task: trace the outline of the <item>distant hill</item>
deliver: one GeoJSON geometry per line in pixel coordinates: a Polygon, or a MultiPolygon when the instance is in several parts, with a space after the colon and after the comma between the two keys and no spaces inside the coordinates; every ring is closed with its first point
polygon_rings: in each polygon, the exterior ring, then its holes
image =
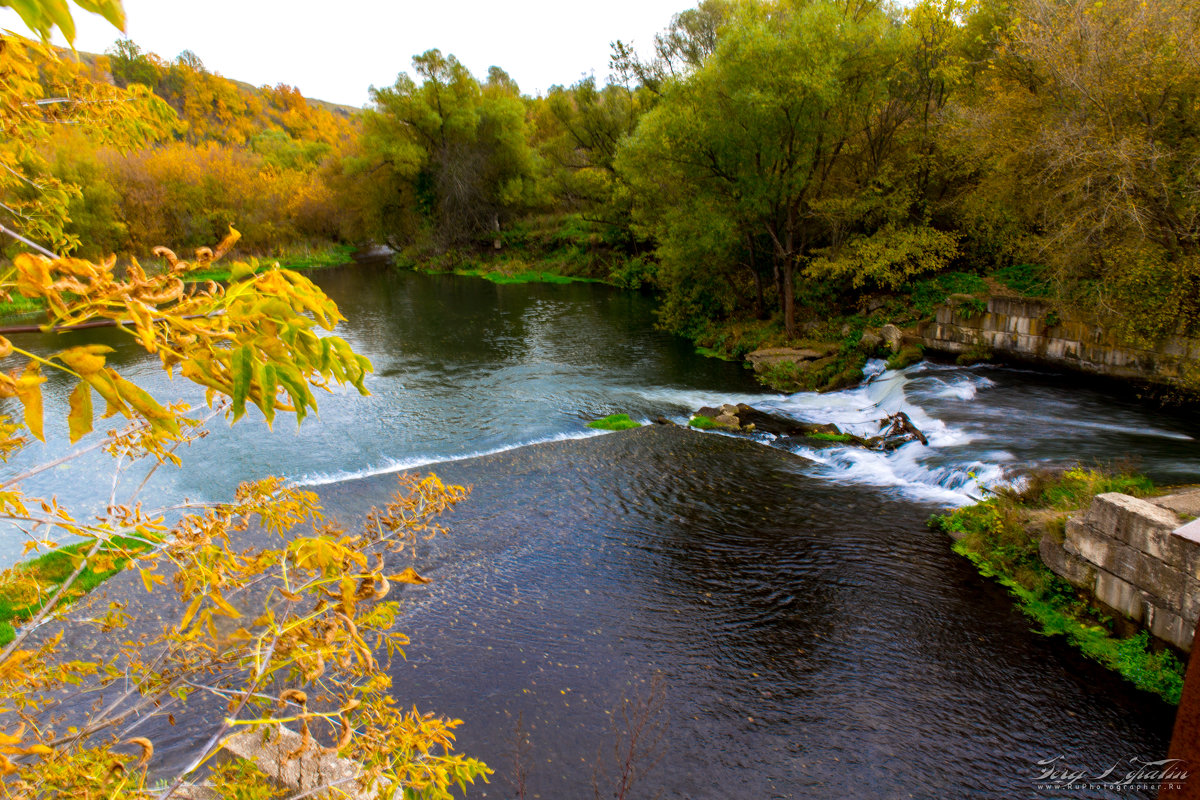
{"type": "MultiPolygon", "coordinates": [[[[361,108],[304,96],[305,101],[315,107],[347,119],[362,111],[361,108]]],[[[81,50],[76,52],[78,59],[92,68],[96,67],[98,59],[106,56],[81,50]]],[[[256,92],[260,87],[245,81],[231,78],[225,78],[240,89],[252,93],[256,92]]],[[[66,48],[55,48],[62,58],[73,58],[72,52],[66,48]]]]}

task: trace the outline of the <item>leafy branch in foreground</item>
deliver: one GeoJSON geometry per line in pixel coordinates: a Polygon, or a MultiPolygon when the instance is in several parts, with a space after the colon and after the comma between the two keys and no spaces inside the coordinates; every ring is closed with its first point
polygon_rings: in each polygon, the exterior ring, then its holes
{"type": "Polygon", "coordinates": [[[436,517],[466,497],[466,488],[445,485],[435,476],[402,476],[395,497],[354,532],[324,522],[316,496],[269,478],[244,485],[225,503],[176,502],[149,508],[140,494],[161,465],[179,462],[176,449],[202,435],[204,421],[221,413],[235,423],[252,404],[271,422],[279,412],[302,418],[316,408],[315,389],[348,383],[365,395],[370,363],[330,332],[342,318],[333,301],[296,272],[233,263],[229,285],[188,283],[189,270],[208,267],[231,248],[239,236],[233,229],[224,241],[187,262],[160,248],[168,269],[150,275],[137,264],[20,254],[0,277],[0,294],[39,299],[48,311],[42,338],[30,343],[0,335],[0,353],[19,363],[0,377],[0,395],[21,405],[21,421],[0,417],[0,458],[12,465],[0,479],[0,516],[27,539],[27,552],[55,548],[65,539],[81,541],[69,555],[74,569],[55,587],[43,586],[19,568],[0,576],[7,593],[32,598],[40,607],[0,653],[0,766],[5,794],[16,796],[171,797],[201,770],[226,737],[242,730],[280,737],[285,726],[302,737],[291,758],[308,751],[336,752],[363,765],[357,788],[435,798],[490,772],[482,763],[451,751],[458,722],[398,707],[379,659],[402,653],[408,639],[393,629],[398,609],[392,586],[427,582],[410,566],[393,565],[400,552],[443,531],[436,517]],[[91,344],[57,348],[51,343],[66,328],[106,320],[160,360],[161,368],[205,387],[208,411],[159,400],[110,366],[108,347],[91,344]],[[103,512],[87,517],[21,489],[29,477],[98,449],[115,459],[113,488],[103,512]],[[209,730],[171,784],[148,789],[147,778],[155,764],[155,741],[137,731],[155,716],[174,724],[176,713],[209,730]],[[64,457],[32,467],[17,457],[30,439],[46,437],[42,385],[53,370],[75,382],[62,434],[83,444],[64,457]],[[62,606],[83,574],[105,571],[123,559],[143,585],[127,581],[125,600],[80,599],[64,619],[62,606]],[[105,406],[102,417],[123,416],[125,425],[99,434],[93,402],[97,394],[105,406]],[[128,496],[118,497],[119,476],[141,466],[144,476],[128,496]],[[140,615],[129,598],[148,605],[140,615]]]}

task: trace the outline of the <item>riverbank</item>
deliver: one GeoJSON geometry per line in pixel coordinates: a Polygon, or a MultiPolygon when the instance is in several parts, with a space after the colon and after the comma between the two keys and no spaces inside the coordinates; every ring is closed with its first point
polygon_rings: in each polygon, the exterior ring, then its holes
{"type": "Polygon", "coordinates": [[[1180,702],[1185,664],[1170,647],[1152,641],[1146,632],[1097,605],[1094,598],[1055,574],[1043,561],[1038,548],[1047,533],[1061,538],[1067,519],[1082,512],[1097,494],[1117,492],[1143,498],[1158,493],[1150,479],[1124,470],[1107,471],[1077,467],[1059,471],[1034,471],[1020,489],[1001,489],[976,504],[931,517],[929,525],[953,538],[953,550],[971,561],[982,575],[995,580],[1012,594],[1020,610],[1038,624],[1040,634],[1064,637],[1084,655],[1117,672],[1139,688],[1154,693],[1172,705],[1180,702]]]}
{"type": "MultiPolygon", "coordinates": [[[[15,627],[31,620],[53,599],[61,583],[72,574],[92,543],[83,542],[56,549],[0,572],[0,647],[7,645],[15,636],[15,627]]],[[[57,600],[54,613],[59,613],[103,583],[124,570],[128,564],[131,556],[146,549],[145,542],[118,536],[114,547],[103,548],[92,557],[63,596],[57,600]]]]}
{"type": "MultiPolygon", "coordinates": [[[[1043,266],[1022,264],[986,271],[951,271],[912,280],[893,290],[841,287],[819,280],[802,280],[797,292],[797,335],[787,336],[779,312],[756,315],[745,299],[707,310],[659,306],[660,326],[693,342],[699,354],[739,362],[760,350],[787,350],[811,355],[775,358],[764,369],[754,362],[757,381],[776,392],[836,391],[861,381],[865,364],[871,357],[886,358],[893,369],[917,362],[929,351],[965,364],[984,362],[1035,363],[1055,369],[1086,372],[1124,382],[1156,402],[1193,405],[1198,398],[1200,340],[1186,337],[1187,325],[1179,322],[1173,336],[1158,342],[1131,341],[1119,320],[1107,326],[1075,307],[1080,301],[1056,301],[1043,266]],[[1034,318],[1008,319],[1012,308],[1035,309],[1034,318]]],[[[491,237],[444,250],[413,248],[396,255],[397,266],[433,274],[451,273],[505,283],[596,281],[627,289],[659,291],[658,267],[651,254],[640,253],[632,243],[605,240],[605,228],[568,214],[543,214],[519,220],[491,237]]],[[[763,288],[769,301],[776,288],[763,288]]]]}
{"type": "MultiPolygon", "coordinates": [[[[778,313],[761,320],[746,312],[724,319],[694,319],[681,325],[668,325],[660,308],[660,325],[691,341],[700,355],[741,363],[755,350],[784,348],[821,354],[817,359],[782,359],[755,374],[759,383],[777,392],[835,391],[860,382],[865,364],[872,356],[888,359],[890,368],[901,368],[921,359],[924,350],[915,343],[894,346],[880,337],[880,330],[889,325],[904,330],[910,340],[915,337],[919,325],[935,318],[939,306],[952,298],[982,306],[989,289],[1006,281],[1024,286],[1027,276],[1002,271],[988,278],[965,272],[950,272],[912,282],[896,292],[819,296],[825,287],[815,284],[800,296],[801,335],[788,338],[778,313]]],[[[500,284],[598,282],[629,290],[657,291],[657,266],[650,255],[637,253],[630,243],[605,240],[605,228],[588,222],[577,215],[546,214],[517,221],[491,238],[440,250],[414,247],[394,255],[396,267],[431,274],[453,274],[484,279],[500,284]]],[[[965,354],[959,363],[990,359],[991,354],[982,350],[965,354]]]]}
{"type": "Polygon", "coordinates": [[[449,246],[413,246],[394,254],[396,267],[432,274],[453,274],[483,278],[498,284],[594,282],[635,290],[652,284],[653,266],[644,258],[630,254],[627,242],[610,241],[611,228],[587,221],[577,214],[543,214],[528,216],[511,223],[492,237],[481,237],[477,241],[449,246]]]}

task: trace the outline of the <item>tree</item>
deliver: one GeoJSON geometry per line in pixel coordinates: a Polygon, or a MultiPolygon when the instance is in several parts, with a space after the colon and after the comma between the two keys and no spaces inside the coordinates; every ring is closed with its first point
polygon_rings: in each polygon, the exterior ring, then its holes
{"type": "MultiPolygon", "coordinates": [[[[232,731],[278,732],[286,723],[298,727],[302,750],[328,748],[362,763],[363,771],[346,790],[405,788],[406,796],[449,798],[448,787],[488,774],[483,764],[450,752],[456,722],[398,708],[376,659],[407,643],[393,628],[398,606],[387,598],[394,584],[427,582],[410,567],[400,570],[394,564],[401,550],[441,531],[436,517],[467,494],[432,477],[405,476],[393,500],[369,513],[362,532],[345,531],[322,521],[316,497],[271,478],[242,486],[230,502],[148,508],[137,487],[124,499],[115,491],[105,510],[89,518],[21,490],[25,481],[55,464],[10,469],[0,484],[0,514],[28,536],[28,551],[55,547],[64,536],[79,541],[67,552],[74,569],[58,586],[43,586],[29,570],[9,569],[0,578],[9,601],[28,600],[28,621],[0,651],[0,770],[6,795],[96,798],[171,797],[232,731]],[[112,651],[62,653],[53,621],[82,575],[124,566],[137,571],[146,590],[177,593],[179,607],[152,636],[123,640],[116,634],[131,621],[120,607],[92,608],[88,616],[65,624],[99,626],[112,651]],[[145,787],[146,770],[154,758],[154,741],[131,733],[147,716],[182,713],[187,703],[205,705],[224,709],[178,779],[163,790],[145,787]],[[254,523],[267,542],[248,549],[241,535],[254,523]]],[[[342,318],[333,302],[302,275],[285,270],[235,262],[228,286],[190,281],[189,273],[219,261],[240,238],[232,228],[225,240],[185,261],[163,247],[156,250],[168,267],[152,275],[132,259],[118,268],[115,257],[96,262],[44,253],[19,253],[0,272],[0,296],[20,295],[45,305],[47,318],[33,347],[0,330],[0,355],[22,363],[0,377],[0,395],[20,404],[22,420],[0,417],[0,460],[9,463],[30,440],[47,434],[40,389],[52,370],[75,383],[66,420],[50,420],[84,451],[103,450],[114,457],[118,472],[142,465],[146,474],[177,461],[175,450],[201,433],[204,421],[223,414],[234,423],[254,406],[270,424],[280,413],[302,419],[317,407],[313,390],[346,383],[363,393],[370,364],[330,332],[342,318]],[[131,336],[163,366],[206,389],[207,409],[162,403],[112,367],[107,346],[65,342],[70,332],[95,325],[110,325],[131,336]],[[96,432],[95,397],[124,425],[96,432]]],[[[28,84],[20,81],[0,84],[0,106],[22,115],[4,122],[22,137],[40,122],[26,104],[28,84]]],[[[265,774],[240,769],[236,785],[223,781],[239,798],[268,783],[265,774]]],[[[57,5],[46,3],[61,26],[57,5]]]]}
{"type": "Polygon", "coordinates": [[[1061,298],[1096,311],[1133,341],[1145,344],[1175,332],[1182,321],[1193,325],[1200,310],[1200,175],[1200,12],[1193,3],[1172,0],[1150,3],[1125,0],[1096,4],[1073,0],[1023,0],[1007,16],[997,15],[1001,24],[976,103],[964,111],[964,129],[979,159],[989,167],[979,190],[1002,198],[1008,207],[1018,211],[1031,237],[1031,256],[1051,266],[1061,298]]]}
{"type": "Polygon", "coordinates": [[[140,83],[152,89],[158,85],[165,67],[157,59],[146,53],[133,41],[127,38],[119,40],[106,53],[109,59],[110,71],[114,82],[119,88],[124,88],[133,83],[140,83]]]}
{"type": "Polygon", "coordinates": [[[689,304],[701,317],[713,314],[712,302],[730,312],[742,300],[743,274],[751,279],[754,308],[763,316],[769,285],[775,292],[788,338],[797,336],[797,276],[849,278],[856,287],[869,282],[893,288],[915,273],[943,268],[955,251],[954,235],[932,228],[922,196],[930,182],[911,183],[913,152],[929,157],[929,133],[915,148],[909,140],[917,101],[934,108],[933,89],[905,82],[910,43],[901,24],[880,5],[805,0],[738,6],[721,26],[711,54],[695,67],[662,83],[662,99],[644,118],[616,163],[636,193],[635,219],[657,242],[666,281],[694,294],[677,312],[686,318],[689,304]],[[715,293],[723,282],[731,289],[706,301],[694,293],[706,285],[715,293]],[[697,274],[715,266],[718,276],[697,274]]]}
{"type": "Polygon", "coordinates": [[[523,204],[531,187],[532,157],[525,125],[525,109],[514,82],[501,70],[493,69],[482,86],[456,58],[432,50],[414,58],[414,69],[421,83],[402,72],[392,87],[371,90],[374,107],[364,118],[363,158],[355,167],[356,174],[368,174],[381,185],[376,217],[381,237],[398,244],[411,243],[421,230],[437,238],[442,245],[461,243],[480,233],[498,230],[503,218],[523,204]]]}

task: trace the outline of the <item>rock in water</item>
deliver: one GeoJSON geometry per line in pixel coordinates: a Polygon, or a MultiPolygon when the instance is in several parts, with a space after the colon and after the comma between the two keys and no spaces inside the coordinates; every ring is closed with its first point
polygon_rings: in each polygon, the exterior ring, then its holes
{"type": "Polygon", "coordinates": [[[789,363],[798,364],[822,358],[828,353],[812,349],[779,348],[764,348],[751,352],[745,358],[753,367],[756,373],[760,373],[772,366],[781,363],[789,363]]]}

